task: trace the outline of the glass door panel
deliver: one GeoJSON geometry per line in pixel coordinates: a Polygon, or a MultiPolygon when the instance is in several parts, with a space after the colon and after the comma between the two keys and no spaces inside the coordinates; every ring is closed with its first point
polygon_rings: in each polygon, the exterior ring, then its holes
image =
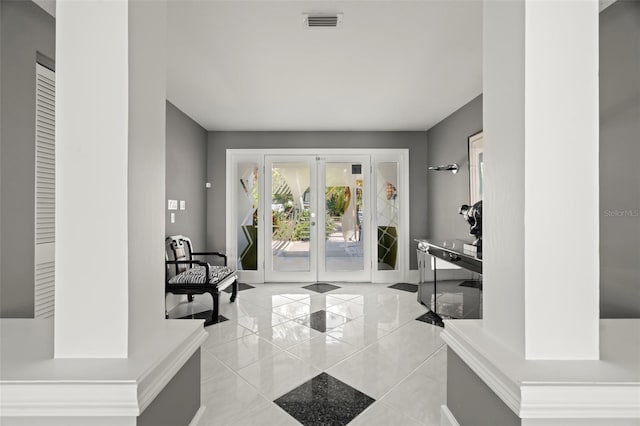
{"type": "Polygon", "coordinates": [[[348,281],[360,280],[369,281],[371,276],[370,272],[369,239],[367,212],[368,200],[369,157],[362,157],[329,156],[321,160],[319,174],[322,187],[319,191],[324,195],[319,202],[320,206],[319,217],[324,222],[324,226],[319,224],[319,250],[323,256],[319,260],[320,269],[319,274],[321,280],[348,281]]]}
{"type": "Polygon", "coordinates": [[[271,281],[315,281],[317,277],[316,245],[315,182],[315,157],[267,157],[266,165],[267,195],[270,202],[267,206],[271,219],[267,229],[270,229],[267,253],[266,278],[271,281]]]}
{"type": "Polygon", "coordinates": [[[236,230],[237,242],[237,263],[236,268],[240,271],[258,271],[258,251],[259,243],[258,239],[259,199],[259,163],[251,161],[240,161],[237,165],[237,175],[239,180],[236,209],[235,208],[237,228],[236,230]]]}
{"type": "Polygon", "coordinates": [[[398,269],[398,229],[399,220],[398,189],[398,162],[381,162],[377,164],[376,200],[377,224],[377,270],[394,270],[398,269]]]}

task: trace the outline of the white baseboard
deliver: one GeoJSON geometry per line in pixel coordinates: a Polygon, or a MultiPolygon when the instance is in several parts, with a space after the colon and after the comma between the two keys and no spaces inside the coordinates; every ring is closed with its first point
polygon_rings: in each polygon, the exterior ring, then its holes
{"type": "Polygon", "coordinates": [[[443,404],[442,406],[441,404],[441,420],[440,422],[441,426],[460,426],[460,425],[457,421],[452,413],[448,408],[448,406],[443,404]]]}
{"type": "Polygon", "coordinates": [[[189,424],[189,426],[198,426],[200,421],[202,418],[206,410],[206,406],[202,405],[200,407],[189,424]]]}

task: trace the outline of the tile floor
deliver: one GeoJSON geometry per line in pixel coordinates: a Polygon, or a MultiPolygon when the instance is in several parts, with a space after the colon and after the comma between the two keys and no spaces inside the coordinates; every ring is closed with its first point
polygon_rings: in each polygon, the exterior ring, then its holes
{"type": "MultiPolygon", "coordinates": [[[[230,304],[226,293],[221,298],[221,314],[229,320],[206,327],[209,336],[202,349],[202,405],[207,407],[200,425],[380,425],[440,425],[440,407],[446,399],[446,348],[439,335],[442,329],[415,319],[428,311],[416,302],[416,293],[390,288],[385,284],[356,284],[334,283],[338,288],[333,289],[308,287],[304,284],[257,284],[240,292],[235,303],[230,304]]],[[[181,304],[170,313],[172,318],[210,309],[210,296],[197,296],[194,302],[181,304]]]]}

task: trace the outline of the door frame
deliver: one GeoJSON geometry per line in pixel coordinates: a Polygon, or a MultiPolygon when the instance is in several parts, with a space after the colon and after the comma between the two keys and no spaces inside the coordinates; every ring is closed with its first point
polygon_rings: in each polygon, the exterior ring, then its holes
{"type": "MultiPolygon", "coordinates": [[[[242,161],[250,161],[258,164],[262,173],[258,183],[258,212],[263,213],[266,193],[265,156],[308,156],[313,155],[321,157],[330,155],[359,156],[370,156],[370,173],[369,198],[372,204],[376,202],[377,164],[387,162],[398,162],[398,198],[399,210],[398,257],[396,270],[380,270],[376,267],[377,251],[377,239],[370,238],[369,242],[371,257],[371,282],[392,282],[405,281],[409,275],[409,248],[410,244],[409,229],[410,206],[409,191],[409,150],[405,148],[399,149],[354,149],[350,148],[340,149],[315,149],[311,148],[299,149],[226,149],[226,249],[230,266],[236,268],[238,259],[237,240],[237,220],[234,209],[235,194],[241,189],[235,175],[237,164],[242,161]]],[[[259,214],[258,221],[258,271],[238,271],[239,280],[249,283],[265,283],[265,256],[264,243],[265,221],[264,214],[259,214]]],[[[377,235],[377,228],[374,215],[375,208],[373,204],[367,213],[369,217],[367,235],[377,235]]]]}

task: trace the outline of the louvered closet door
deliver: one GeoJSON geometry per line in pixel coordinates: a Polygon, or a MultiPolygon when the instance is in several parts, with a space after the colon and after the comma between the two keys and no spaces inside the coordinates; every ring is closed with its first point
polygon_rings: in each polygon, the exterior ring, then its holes
{"type": "Polygon", "coordinates": [[[55,288],[54,284],[55,268],[54,248],[55,242],[55,77],[54,72],[37,63],[36,82],[36,145],[35,214],[35,306],[34,313],[36,318],[43,318],[52,317],[54,313],[54,306],[55,288]]]}

